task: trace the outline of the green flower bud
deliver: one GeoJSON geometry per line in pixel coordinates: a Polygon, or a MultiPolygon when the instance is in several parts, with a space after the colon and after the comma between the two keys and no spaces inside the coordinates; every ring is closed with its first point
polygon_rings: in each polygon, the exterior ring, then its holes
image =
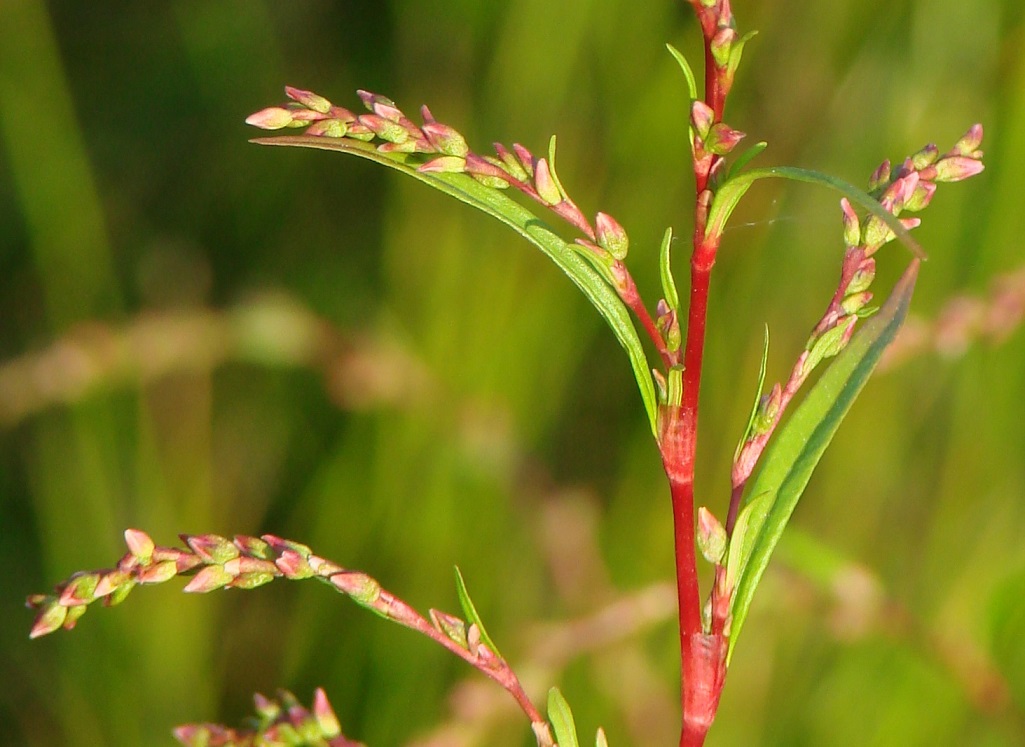
{"type": "Polygon", "coordinates": [[[428,141],[438,153],[449,156],[463,157],[470,151],[464,137],[452,127],[436,122],[428,122],[421,128],[428,141]]]}
{"type": "Polygon", "coordinates": [[[236,558],[240,555],[240,551],[229,539],[213,534],[206,534],[202,535],[182,535],[181,539],[195,554],[205,562],[222,565],[229,560],[236,558]]]}
{"type": "Polygon", "coordinates": [[[917,153],[910,157],[911,165],[912,170],[919,171],[931,165],[937,160],[939,153],[937,146],[934,144],[928,144],[917,153]]]}
{"type": "Polygon", "coordinates": [[[971,177],[983,171],[985,165],[979,160],[964,156],[951,156],[938,161],[935,165],[936,173],[934,179],[938,182],[957,182],[971,177]]]}
{"type": "Polygon", "coordinates": [[[329,581],[340,591],[350,597],[358,604],[372,609],[380,598],[382,592],[379,582],[363,573],[352,571],[346,571],[330,576],[329,581]]]}
{"type": "Polygon", "coordinates": [[[884,160],[874,172],[870,178],[869,187],[869,192],[874,192],[884,187],[889,183],[891,174],[891,165],[889,160],[884,160]]]}
{"type": "Polygon", "coordinates": [[[616,259],[621,260],[625,259],[628,253],[629,239],[624,229],[614,218],[603,212],[599,212],[596,217],[595,224],[595,233],[598,244],[616,259]]]}
{"type": "Polygon", "coordinates": [[[860,264],[852,277],[845,290],[847,294],[859,293],[868,289],[874,279],[876,271],[876,264],[874,258],[865,258],[860,264]]]}
{"type": "Polygon", "coordinates": [[[841,307],[844,313],[848,315],[856,314],[862,310],[871,300],[873,295],[869,290],[856,293],[852,293],[844,297],[841,303],[841,307]]]}
{"type": "Polygon", "coordinates": [[[983,128],[981,124],[974,124],[958,142],[954,146],[949,155],[957,155],[977,159],[982,158],[982,153],[978,149],[981,144],[983,137],[983,128]]]}
{"type": "Polygon", "coordinates": [[[325,98],[312,92],[288,86],[285,86],[286,95],[291,99],[312,110],[323,114],[327,114],[333,105],[325,98]]]}
{"type": "Polygon", "coordinates": [[[52,600],[43,608],[42,612],[38,615],[30,632],[30,638],[34,639],[53,632],[61,628],[65,621],[68,613],[66,607],[61,606],[55,598],[51,598],[52,600]]]}
{"type": "Polygon", "coordinates": [[[349,128],[349,124],[339,119],[331,118],[315,122],[308,127],[305,133],[305,135],[334,138],[343,138],[348,132],[349,128]]]}

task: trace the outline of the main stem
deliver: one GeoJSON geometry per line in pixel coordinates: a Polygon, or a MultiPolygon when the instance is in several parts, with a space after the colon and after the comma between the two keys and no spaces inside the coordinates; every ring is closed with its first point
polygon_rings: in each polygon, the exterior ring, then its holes
{"type": "MultiPolygon", "coordinates": [[[[660,447],[672,495],[680,624],[682,721],[680,747],[702,747],[715,715],[725,674],[724,639],[720,631],[705,632],[702,627],[701,602],[696,566],[694,484],[698,426],[699,399],[705,341],[710,278],[719,244],[719,236],[706,236],[707,213],[712,196],[708,183],[721,157],[707,158],[695,150],[696,199],[687,332],[683,359],[682,390],[678,404],[671,402],[665,406],[660,430],[660,447]]],[[[721,121],[726,95],[711,53],[711,40],[721,18],[716,10],[695,6],[706,40],[705,101],[712,109],[715,121],[721,121]]],[[[730,18],[729,6],[726,2],[718,11],[730,18]]]]}
{"type": "MultiPolygon", "coordinates": [[[[702,631],[700,593],[697,574],[694,532],[694,469],[696,456],[700,383],[704,348],[710,278],[718,243],[707,241],[704,236],[704,221],[699,221],[691,263],[690,298],[680,404],[664,406],[660,428],[660,443],[664,467],[670,483],[673,509],[680,630],[683,721],[680,742],[681,747],[699,747],[703,744],[715,713],[721,688],[720,647],[716,638],[702,631]]],[[[702,211],[699,199],[699,218],[702,211]]]]}

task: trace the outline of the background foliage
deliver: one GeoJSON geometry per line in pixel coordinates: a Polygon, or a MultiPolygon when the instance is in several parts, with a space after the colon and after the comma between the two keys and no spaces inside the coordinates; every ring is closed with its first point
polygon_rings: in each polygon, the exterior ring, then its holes
{"type": "MultiPolygon", "coordinates": [[[[657,294],[657,242],[667,224],[688,235],[684,81],[662,44],[669,40],[697,59],[699,36],[682,1],[591,0],[479,2],[176,2],[95,11],[85,3],[6,0],[0,6],[0,528],[1,733],[8,743],[78,747],[171,743],[170,725],[189,720],[242,718],[252,690],[327,688],[347,732],[378,746],[423,739],[441,719],[477,724],[466,744],[527,744],[526,725],[507,709],[491,712],[477,690],[452,687],[472,673],[441,650],[358,610],[316,584],[189,598],[164,588],[136,593],[119,611],[94,611],[75,632],[29,644],[23,599],[80,568],[105,567],[121,555],[121,529],[137,525],[168,545],[177,532],[276,533],[310,543],[322,555],[368,572],[419,607],[457,608],[450,570],[458,562],[493,636],[512,661],[530,660],[538,686],[559,682],[586,731],[603,722],[613,745],[673,743],[678,659],[666,582],[673,569],[667,490],[624,356],[574,288],[509,231],[421,186],[335,155],[252,147],[243,117],[281,99],[284,83],[310,88],[353,107],[357,86],[388,94],[409,112],[423,101],[477,145],[514,139],[542,152],[551,132],[559,134],[561,178],[586,211],[609,210],[630,230],[634,271],[650,299],[657,294]],[[541,644],[567,632],[546,625],[587,615],[644,588],[648,605],[612,620],[612,642],[573,628],[565,662],[541,644]]],[[[1021,434],[1025,336],[1018,329],[991,345],[941,335],[943,355],[925,351],[870,383],[810,486],[782,560],[775,563],[745,629],[710,745],[1025,745],[1025,454],[1021,434]]],[[[917,235],[933,257],[924,268],[912,313],[933,319],[956,293],[987,294],[993,277],[1022,267],[1021,163],[1025,162],[1025,29],[1019,0],[772,0],[736,2],[741,28],[761,31],[748,50],[727,119],[771,146],[763,161],[813,167],[862,184],[883,156],[899,158],[933,139],[945,149],[975,120],[987,126],[987,173],[966,186],[942,190],[917,235]]],[[[724,514],[730,456],[750,405],[765,321],[773,331],[769,377],[783,375],[833,289],[842,248],[836,198],[800,185],[759,185],[736,216],[715,273],[698,494],[724,514]]],[[[907,256],[890,247],[879,259],[894,277],[907,256]]]]}

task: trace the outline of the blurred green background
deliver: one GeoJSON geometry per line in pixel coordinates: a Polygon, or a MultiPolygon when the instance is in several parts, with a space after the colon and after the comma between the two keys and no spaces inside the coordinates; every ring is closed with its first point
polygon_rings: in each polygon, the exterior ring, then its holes
{"type": "MultiPolygon", "coordinates": [[[[559,683],[586,734],[603,723],[614,746],[675,744],[678,662],[671,596],[672,548],[667,490],[625,358],[586,301],[542,257],[499,225],[402,177],[340,155],[254,147],[244,116],[283,99],[284,83],[309,88],[355,109],[357,87],[386,93],[412,114],[423,101],[476,144],[519,141],[539,152],[558,133],[561,177],[584,211],[611,211],[631,232],[633,272],[651,304],[657,297],[656,245],[666,225],[689,232],[685,85],[663,42],[700,59],[696,26],[682,0],[279,2],[177,0],[159,4],[3,1],[0,5],[0,529],[0,742],[70,747],[172,744],[170,726],[188,720],[241,721],[253,693],[287,686],[308,702],[314,686],[325,686],[348,734],[373,744],[530,745],[529,729],[490,684],[430,643],[370,616],[316,583],[192,597],[168,587],[138,591],[118,610],[92,609],[76,631],[29,642],[25,599],[80,569],[107,567],[121,555],[123,527],[142,527],[166,545],[180,532],[275,533],[309,543],[323,556],[366,571],[419,608],[457,609],[450,568],[459,563],[492,634],[538,694],[559,683]],[[562,627],[637,594],[596,627],[562,627]]],[[[770,147],[760,162],[801,165],[863,183],[882,157],[900,158],[933,140],[945,151],[974,120],[986,124],[987,172],[967,184],[943,186],[916,235],[930,253],[914,304],[927,344],[868,385],[795,515],[795,533],[768,574],[738,649],[709,745],[1025,745],[1025,334],[1015,327],[1024,295],[1024,266],[1025,30],[1021,0],[736,0],[740,30],[759,29],[742,66],[727,119],[770,147]]],[[[842,248],[836,196],[802,185],[761,183],[737,213],[714,276],[698,482],[700,501],[724,515],[731,455],[751,403],[764,323],[772,328],[770,377],[783,377],[834,288],[842,248]]],[[[893,280],[908,255],[897,246],[880,254],[880,287],[893,280]]]]}

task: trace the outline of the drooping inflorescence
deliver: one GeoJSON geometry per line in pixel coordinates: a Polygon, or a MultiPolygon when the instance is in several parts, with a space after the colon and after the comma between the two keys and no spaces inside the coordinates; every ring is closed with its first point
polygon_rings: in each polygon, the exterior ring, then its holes
{"type": "MultiPolygon", "coordinates": [[[[858,320],[873,313],[871,285],[876,273],[875,252],[895,238],[894,232],[880,217],[873,215],[862,221],[848,199],[843,197],[841,203],[845,249],[838,286],[824,314],[813,329],[786,383],[776,383],[761,400],[751,426],[738,450],[733,469],[732,481],[735,488],[743,486],[752,473],[756,462],[787,406],[814,369],[823,361],[836,355],[846,347],[853,335],[858,320]]],[[[887,159],[873,173],[869,182],[870,194],[908,230],[915,228],[922,222],[916,217],[899,217],[904,213],[918,212],[930,205],[939,182],[957,182],[983,172],[981,144],[983,137],[983,127],[976,123],[943,156],[933,143],[904,160],[895,171],[887,159]]]]}
{"type": "Polygon", "coordinates": [[[276,700],[258,694],[254,696],[256,716],[251,726],[235,729],[212,723],[188,724],[174,728],[174,736],[184,747],[366,747],[361,743],[348,739],[342,734],[340,724],[324,691],[319,688],[315,691],[312,709],[305,708],[292,693],[282,690],[276,700]]]}

